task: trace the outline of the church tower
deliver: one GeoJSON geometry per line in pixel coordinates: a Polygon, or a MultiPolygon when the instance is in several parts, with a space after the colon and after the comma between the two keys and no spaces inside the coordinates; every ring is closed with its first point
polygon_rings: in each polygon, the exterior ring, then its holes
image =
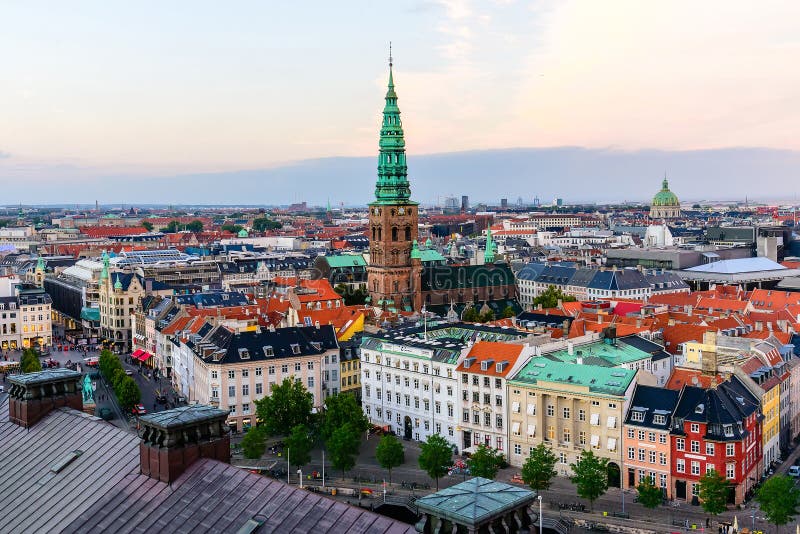
{"type": "Polygon", "coordinates": [[[370,205],[370,261],[367,269],[369,293],[373,307],[401,310],[419,309],[421,305],[420,280],[421,274],[421,262],[419,257],[412,257],[412,245],[417,240],[418,226],[418,204],[410,199],[410,185],[408,181],[404,137],[393,79],[391,50],[390,48],[388,89],[385,98],[379,145],[378,176],[375,192],[375,199],[370,205]]]}

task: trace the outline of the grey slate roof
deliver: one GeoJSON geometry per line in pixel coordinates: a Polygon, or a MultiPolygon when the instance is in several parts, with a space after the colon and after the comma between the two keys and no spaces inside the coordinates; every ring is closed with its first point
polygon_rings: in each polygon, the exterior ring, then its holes
{"type": "Polygon", "coordinates": [[[165,532],[174,533],[235,532],[253,517],[265,522],[256,532],[413,533],[413,527],[370,512],[209,459],[198,460],[170,486],[139,473],[139,440],[137,436],[84,413],[66,408],[57,409],[27,431],[8,420],[8,396],[0,393],[0,476],[0,533],[37,532],[63,533],[82,532],[165,532]],[[57,473],[51,472],[51,466],[77,449],[83,453],[57,473]]]}

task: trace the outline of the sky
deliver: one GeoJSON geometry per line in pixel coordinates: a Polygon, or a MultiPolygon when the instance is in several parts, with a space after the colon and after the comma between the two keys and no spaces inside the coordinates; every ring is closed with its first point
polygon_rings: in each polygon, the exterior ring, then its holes
{"type": "MultiPolygon", "coordinates": [[[[304,193],[287,186],[269,188],[276,171],[327,158],[374,158],[387,75],[388,42],[393,41],[395,79],[405,128],[412,188],[415,156],[455,153],[443,171],[458,174],[458,154],[519,148],[552,149],[563,147],[636,155],[644,151],[674,152],[676,163],[695,150],[721,157],[717,149],[766,149],[780,156],[800,151],[800,70],[796,66],[800,51],[800,2],[705,1],[701,2],[582,1],[532,2],[492,0],[290,2],[177,0],[164,1],[3,1],[0,19],[0,177],[8,202],[86,201],[104,190],[104,203],[125,195],[131,201],[158,201],[158,191],[147,185],[190,176],[264,170],[263,203],[291,201],[304,193]]],[[[369,190],[375,174],[364,176],[333,175],[331,190],[307,192],[312,201],[327,196],[343,197],[342,182],[369,190]]],[[[644,169],[647,186],[624,195],[647,197],[667,168],[644,169]]],[[[709,195],[690,173],[673,177],[698,197],[709,195]]],[[[563,196],[586,194],[592,179],[578,180],[563,196]]],[[[496,175],[504,177],[503,163],[498,162],[496,175]]],[[[534,194],[519,183],[519,194],[534,194]]],[[[657,165],[671,167],[668,156],[657,165]]],[[[209,203],[219,196],[209,190],[209,203]]]]}

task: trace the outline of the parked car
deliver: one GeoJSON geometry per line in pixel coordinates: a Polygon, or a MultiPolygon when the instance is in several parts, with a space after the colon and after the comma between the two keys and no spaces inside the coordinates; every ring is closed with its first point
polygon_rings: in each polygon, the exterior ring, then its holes
{"type": "Polygon", "coordinates": [[[145,415],[147,412],[143,404],[138,404],[133,407],[131,411],[133,415],[145,415]]]}
{"type": "Polygon", "coordinates": [[[796,465],[794,465],[789,468],[788,473],[791,476],[796,478],[800,477],[800,466],[796,465]]]}
{"type": "Polygon", "coordinates": [[[132,370],[126,368],[125,373],[128,376],[132,376],[134,374],[132,370]]]}
{"type": "Polygon", "coordinates": [[[98,412],[99,417],[106,421],[111,421],[114,417],[113,411],[108,408],[104,407],[105,408],[101,408],[98,412]]]}

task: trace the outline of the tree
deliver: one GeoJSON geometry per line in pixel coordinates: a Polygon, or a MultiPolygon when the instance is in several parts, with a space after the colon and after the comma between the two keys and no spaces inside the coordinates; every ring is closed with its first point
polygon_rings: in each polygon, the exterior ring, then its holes
{"type": "Polygon", "coordinates": [[[221,230],[229,232],[234,234],[238,234],[243,228],[243,226],[231,223],[228,223],[221,226],[221,230]]]}
{"type": "Polygon", "coordinates": [[[112,386],[116,391],[121,383],[127,376],[124,369],[120,367],[114,370],[110,378],[110,382],[112,386]]]}
{"type": "Polygon", "coordinates": [[[301,381],[287,378],[283,382],[273,387],[270,395],[255,401],[257,417],[262,423],[263,428],[267,435],[281,435],[298,425],[309,425],[312,418],[313,396],[304,386],[301,381]]]}
{"type": "Polygon", "coordinates": [[[164,232],[169,233],[176,233],[178,230],[180,223],[178,220],[171,220],[164,229],[164,232]]]}
{"type": "Polygon", "coordinates": [[[339,295],[343,297],[345,305],[349,306],[356,305],[361,305],[365,303],[369,292],[364,288],[353,289],[352,287],[344,284],[338,284],[333,288],[339,295]]]}
{"type": "Polygon", "coordinates": [[[502,313],[502,318],[509,318],[514,317],[516,316],[516,312],[512,305],[511,307],[511,305],[505,307],[502,313]]]}
{"type": "Polygon", "coordinates": [[[498,471],[505,462],[505,458],[502,453],[484,444],[480,444],[475,451],[467,461],[467,464],[470,470],[471,475],[490,479],[494,479],[498,471]]]}
{"type": "Polygon", "coordinates": [[[549,286],[545,291],[533,299],[533,306],[537,308],[540,304],[544,308],[554,308],[558,306],[558,301],[567,302],[571,302],[577,299],[573,296],[564,294],[560,289],[555,286],[549,286]]]}
{"type": "Polygon", "coordinates": [[[141,226],[145,228],[148,232],[152,232],[153,228],[153,224],[149,221],[145,220],[141,222],[141,226]]]}
{"type": "Polygon", "coordinates": [[[766,480],[757,492],[755,498],[768,521],[776,526],[776,531],[782,526],[794,520],[794,516],[798,514],[798,506],[800,506],[800,490],[796,489],[793,478],[785,476],[774,476],[766,480]]]}
{"type": "Polygon", "coordinates": [[[342,476],[354,466],[360,440],[360,432],[346,424],[336,429],[326,442],[326,447],[333,467],[342,471],[342,476]]]}
{"type": "Polygon", "coordinates": [[[636,487],[638,494],[638,500],[645,508],[652,509],[657,508],[662,503],[663,497],[661,489],[655,486],[654,481],[651,477],[645,477],[643,481],[636,487]]]}
{"type": "Polygon", "coordinates": [[[583,450],[579,458],[574,464],[570,464],[573,474],[569,479],[576,485],[578,496],[590,500],[590,508],[593,512],[593,504],[595,500],[606,492],[608,488],[608,475],[607,471],[608,463],[608,459],[596,456],[591,450],[583,450]]]}
{"type": "Polygon", "coordinates": [[[727,509],[727,501],[729,490],[729,482],[720,474],[713,469],[706,472],[699,480],[699,490],[698,494],[703,510],[710,515],[717,515],[723,512],[727,509]]]}
{"type": "Polygon", "coordinates": [[[292,428],[289,436],[284,439],[284,444],[288,451],[289,460],[292,465],[299,467],[305,465],[310,462],[311,458],[310,453],[313,446],[313,442],[309,432],[309,428],[305,425],[301,424],[292,428]]]}
{"type": "Polygon", "coordinates": [[[480,322],[484,323],[489,322],[494,320],[495,318],[494,312],[491,310],[487,310],[486,312],[480,315],[480,322]]]}
{"type": "Polygon", "coordinates": [[[462,315],[462,320],[466,322],[480,322],[480,315],[478,311],[473,307],[471,306],[465,310],[462,315]]]}
{"type": "Polygon", "coordinates": [[[439,478],[445,475],[453,464],[452,456],[453,452],[451,446],[443,437],[438,434],[433,434],[426,439],[421,445],[421,451],[419,457],[419,465],[430,477],[435,479],[437,492],[439,488],[439,478]]]}
{"type": "Polygon", "coordinates": [[[130,376],[125,376],[114,390],[121,406],[125,409],[129,409],[140,402],[141,398],[141,393],[139,388],[135,381],[130,376]]]}
{"type": "Polygon", "coordinates": [[[266,230],[277,229],[282,228],[282,223],[270,219],[265,217],[260,218],[253,219],[252,226],[253,230],[258,232],[262,232],[266,230]]]}
{"type": "Polygon", "coordinates": [[[266,445],[265,434],[262,427],[250,427],[246,432],[242,439],[241,444],[244,456],[249,459],[258,459],[262,457],[266,449],[266,445]]]}
{"type": "Polygon", "coordinates": [[[348,425],[357,433],[365,432],[369,427],[369,422],[353,395],[349,393],[337,393],[326,398],[324,404],[324,410],[322,416],[321,434],[324,440],[328,440],[338,428],[348,425]]]}
{"type": "Polygon", "coordinates": [[[20,368],[23,373],[29,373],[38,372],[42,370],[41,362],[38,355],[34,349],[30,348],[24,350],[20,360],[20,368]]]}
{"type": "Polygon", "coordinates": [[[550,448],[542,442],[534,448],[528,458],[522,466],[521,475],[524,482],[535,491],[540,492],[549,488],[552,480],[557,474],[555,467],[557,462],[557,458],[550,448]]]}
{"type": "Polygon", "coordinates": [[[390,485],[392,480],[392,469],[404,463],[405,459],[403,445],[394,434],[386,434],[381,439],[376,448],[376,458],[379,464],[384,468],[388,470],[390,485]]]}
{"type": "Polygon", "coordinates": [[[98,366],[101,373],[108,383],[115,387],[115,376],[118,370],[124,374],[124,370],[119,358],[110,351],[106,349],[103,349],[99,357],[98,366]]]}
{"type": "Polygon", "coordinates": [[[202,222],[202,221],[196,219],[186,224],[186,229],[194,233],[202,232],[204,226],[202,222]]]}

